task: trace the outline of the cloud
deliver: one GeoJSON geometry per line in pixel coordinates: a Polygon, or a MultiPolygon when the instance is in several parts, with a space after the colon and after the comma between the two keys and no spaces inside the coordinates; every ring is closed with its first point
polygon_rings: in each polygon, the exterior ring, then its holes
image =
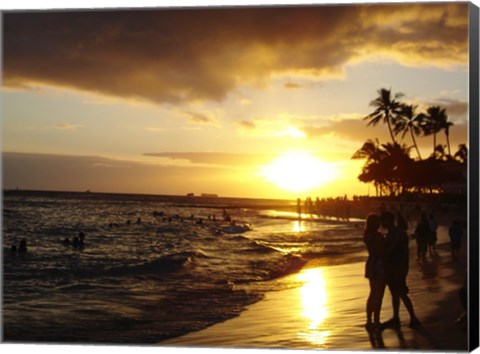
{"type": "Polygon", "coordinates": [[[266,163],[274,158],[274,154],[257,154],[235,153],[209,152],[159,152],[155,153],[145,153],[144,156],[167,158],[174,160],[186,160],[194,164],[218,165],[229,166],[248,166],[266,163]]]}
{"type": "MultiPolygon", "coordinates": [[[[326,124],[322,121],[323,126],[313,125],[304,125],[301,129],[308,137],[313,139],[326,138],[330,138],[345,141],[362,143],[368,139],[373,139],[378,138],[381,143],[391,142],[391,138],[389,134],[387,126],[383,124],[379,124],[375,127],[371,126],[366,126],[368,122],[360,118],[349,118],[341,119],[333,118],[326,124]]],[[[457,122],[450,130],[450,139],[453,146],[468,142],[468,128],[465,122],[457,122]]],[[[421,147],[431,147],[433,136],[417,137],[417,142],[421,147]]],[[[408,133],[403,141],[407,145],[413,144],[408,133]]],[[[445,143],[442,139],[444,134],[440,132],[437,139],[439,144],[445,143]]],[[[395,138],[399,143],[402,139],[400,134],[395,138]]]]}
{"type": "Polygon", "coordinates": [[[299,89],[304,87],[303,85],[296,83],[292,82],[288,82],[284,84],[284,88],[287,89],[299,89]]]}
{"type": "Polygon", "coordinates": [[[243,98],[242,100],[241,98],[239,102],[242,107],[243,105],[243,107],[252,105],[253,102],[249,99],[243,98]]]}
{"type": "Polygon", "coordinates": [[[429,103],[429,105],[438,105],[446,109],[446,112],[450,119],[451,120],[460,121],[466,121],[468,114],[468,104],[466,101],[455,99],[442,98],[435,101],[436,102],[429,103]]]}
{"type": "Polygon", "coordinates": [[[254,130],[256,128],[256,124],[252,121],[244,120],[240,121],[238,123],[240,126],[241,127],[248,130],[254,130]]]}
{"type": "Polygon", "coordinates": [[[214,119],[204,114],[190,111],[185,111],[184,113],[188,118],[191,122],[202,124],[210,124],[214,122],[214,119]]]}
{"type": "Polygon", "coordinates": [[[55,128],[61,130],[65,130],[76,131],[78,127],[81,127],[81,125],[76,125],[67,123],[63,123],[55,126],[55,128]]]}
{"type": "Polygon", "coordinates": [[[408,4],[251,7],[237,8],[101,11],[11,12],[3,14],[4,85],[8,87],[28,87],[36,83],[72,88],[110,96],[160,103],[178,103],[200,100],[220,101],[242,83],[263,84],[273,76],[284,75],[312,76],[318,79],[342,74],[346,64],[379,54],[393,58],[407,65],[445,67],[455,65],[467,66],[468,59],[468,3],[408,4]]]}
{"type": "Polygon", "coordinates": [[[153,127],[145,127],[144,129],[149,132],[164,132],[166,129],[165,128],[153,127]]]}

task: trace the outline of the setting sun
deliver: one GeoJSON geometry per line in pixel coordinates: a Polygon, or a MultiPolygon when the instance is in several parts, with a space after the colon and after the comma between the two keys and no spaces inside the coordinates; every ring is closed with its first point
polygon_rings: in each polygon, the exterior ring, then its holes
{"type": "Polygon", "coordinates": [[[338,174],[337,168],[333,164],[325,162],[308,152],[300,151],[296,151],[283,154],[274,160],[268,165],[263,168],[261,173],[264,178],[278,187],[289,192],[294,192],[298,193],[305,192],[325,184],[335,179],[338,174]]]}

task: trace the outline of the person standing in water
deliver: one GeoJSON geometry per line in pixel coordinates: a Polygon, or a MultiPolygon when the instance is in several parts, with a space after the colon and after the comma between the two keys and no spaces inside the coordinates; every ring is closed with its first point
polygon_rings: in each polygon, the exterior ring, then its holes
{"type": "Polygon", "coordinates": [[[301,199],[299,198],[297,198],[297,209],[298,219],[301,219],[302,214],[301,199]]]}
{"type": "Polygon", "coordinates": [[[363,240],[367,247],[368,253],[368,258],[365,267],[365,277],[369,279],[370,292],[367,300],[366,309],[367,318],[366,329],[380,330],[381,326],[380,321],[380,315],[382,302],[386,285],[383,261],[385,245],[385,240],[383,236],[379,231],[380,225],[380,215],[372,213],[368,215],[366,222],[363,236],[363,240]]]}
{"type": "Polygon", "coordinates": [[[409,269],[409,260],[408,237],[406,233],[395,226],[395,215],[389,212],[386,212],[381,215],[381,224],[387,231],[385,242],[384,263],[385,269],[386,283],[390,291],[392,299],[393,314],[393,318],[383,324],[387,326],[400,327],[399,308],[401,299],[405,306],[410,316],[410,322],[409,327],[413,328],[419,326],[420,322],[415,314],[412,302],[408,295],[409,290],[406,281],[409,269]]]}

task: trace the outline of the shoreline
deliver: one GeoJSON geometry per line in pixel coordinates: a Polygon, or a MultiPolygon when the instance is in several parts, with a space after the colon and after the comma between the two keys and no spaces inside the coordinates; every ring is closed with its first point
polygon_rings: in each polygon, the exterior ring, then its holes
{"type": "MultiPolygon", "coordinates": [[[[324,264],[313,261],[306,264],[299,273],[287,276],[282,281],[295,283],[304,282],[299,287],[271,292],[267,292],[262,300],[250,306],[237,317],[196,332],[158,342],[158,346],[173,347],[254,348],[290,349],[367,350],[375,348],[468,351],[468,334],[462,331],[456,320],[463,310],[457,293],[462,286],[467,262],[467,239],[463,238],[460,260],[452,261],[450,256],[447,227],[440,225],[438,233],[437,255],[433,257],[428,256],[426,264],[420,265],[416,260],[416,245],[414,241],[410,241],[410,269],[407,282],[410,289],[410,296],[422,325],[415,329],[408,328],[408,315],[402,303],[400,310],[400,317],[402,322],[400,330],[386,329],[378,336],[371,335],[364,329],[365,319],[365,304],[368,294],[368,281],[363,277],[364,261],[359,261],[347,264],[324,264]]],[[[389,291],[387,289],[383,302],[381,320],[385,321],[392,316],[389,291]]]]}

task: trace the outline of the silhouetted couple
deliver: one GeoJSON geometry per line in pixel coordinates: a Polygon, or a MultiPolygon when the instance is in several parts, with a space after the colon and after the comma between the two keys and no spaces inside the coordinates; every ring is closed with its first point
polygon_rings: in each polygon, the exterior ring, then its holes
{"type": "Polygon", "coordinates": [[[384,212],[380,215],[376,214],[370,214],[367,218],[363,238],[367,248],[369,256],[366,264],[365,277],[369,279],[370,287],[370,293],[367,302],[366,310],[367,314],[367,321],[366,325],[367,329],[380,330],[385,327],[400,327],[399,308],[401,299],[410,315],[410,327],[417,327],[420,323],[414,312],[413,306],[408,294],[409,290],[406,283],[406,280],[409,268],[409,260],[408,237],[405,231],[398,228],[395,224],[395,215],[389,212],[384,212]],[[380,320],[381,308],[386,285],[388,287],[392,296],[393,318],[381,324],[380,320]],[[380,225],[388,231],[385,235],[379,232],[380,225]]]}

